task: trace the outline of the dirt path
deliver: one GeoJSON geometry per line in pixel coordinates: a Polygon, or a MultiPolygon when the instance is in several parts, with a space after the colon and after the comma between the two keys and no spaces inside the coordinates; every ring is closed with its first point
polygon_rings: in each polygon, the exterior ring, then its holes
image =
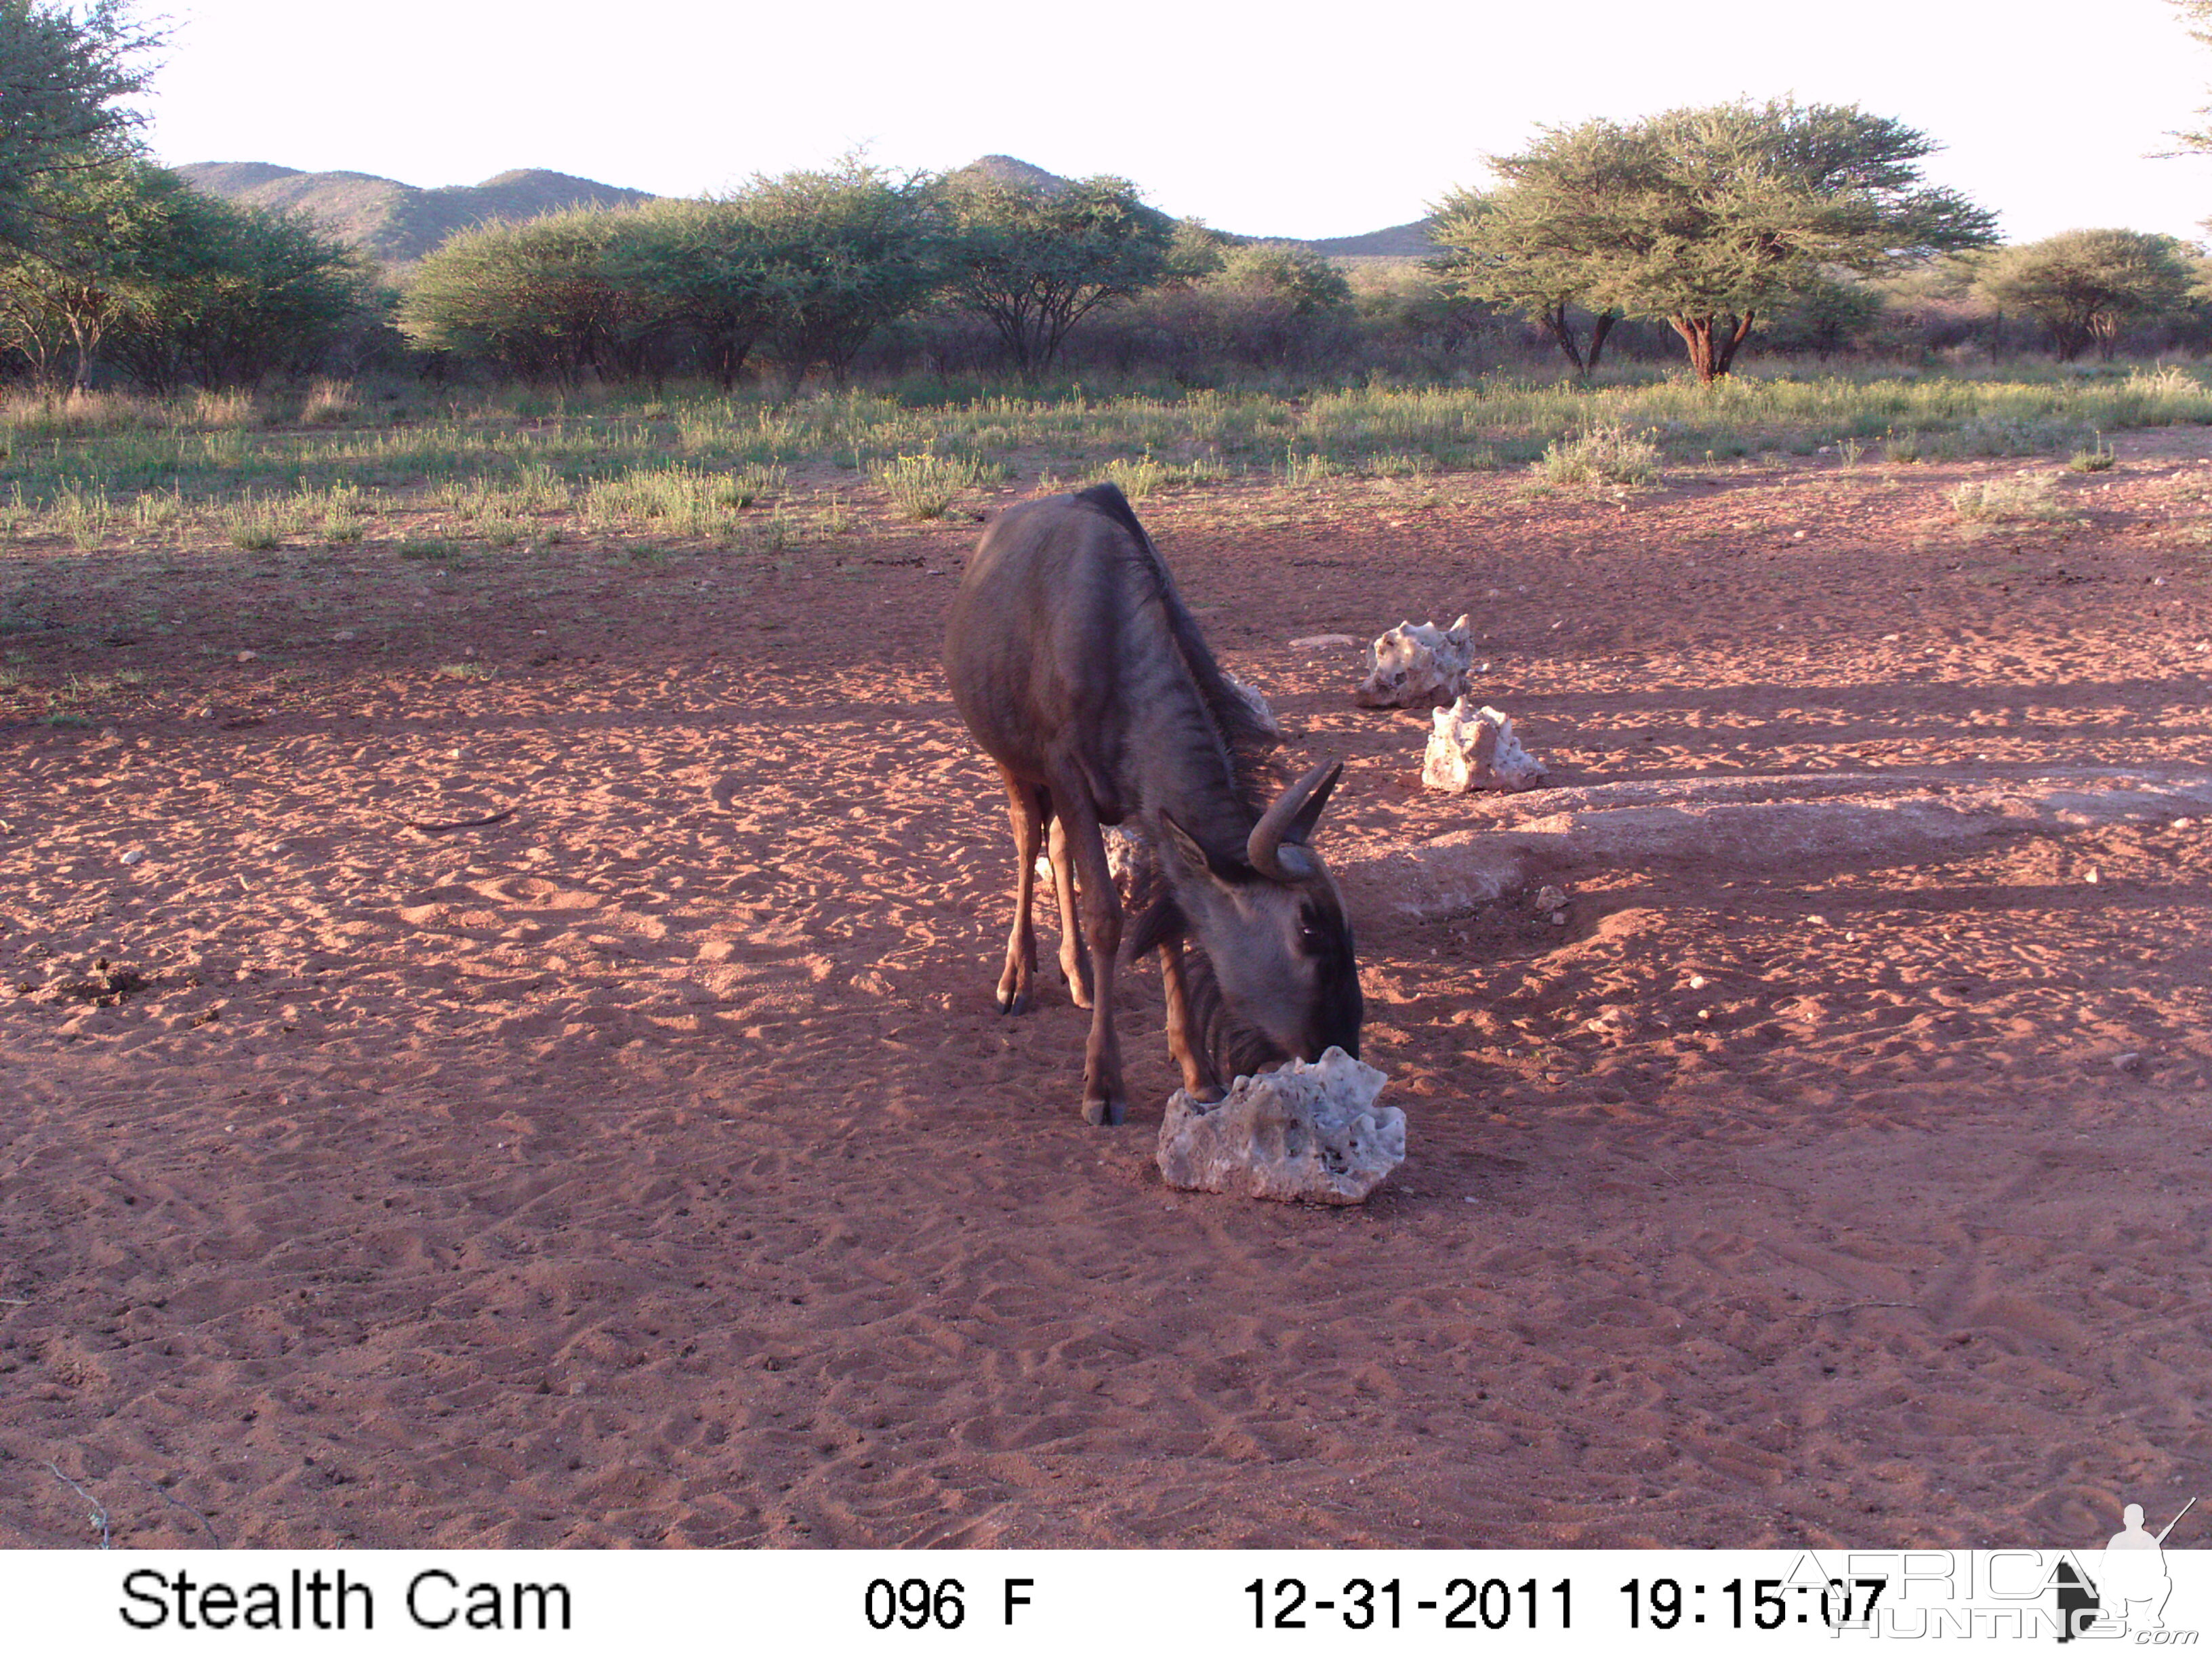
{"type": "MultiPolygon", "coordinates": [[[[1516,894],[1435,920],[1359,917],[1370,1058],[1411,1119],[1411,1160],[1365,1209],[1329,1213],[1171,1193],[1151,1169],[1151,1135],[1173,1078],[1150,998],[1129,1025],[1133,1124],[1089,1131],[1077,1115],[1081,1019],[1059,986],[1022,1022],[992,1009],[1011,859],[994,785],[949,709],[933,653],[970,528],[884,531],[787,557],[483,552],[436,571],[378,553],[17,550],[0,568],[23,686],[0,730],[0,1542],[82,1544],[85,1509],[49,1460],[108,1506],[120,1543],[303,1545],[1970,1544],[2101,1539],[2123,1500],[2166,1511],[2212,1480],[2203,1261],[2212,1194],[2212,821],[2179,817],[1796,868],[1675,860],[1583,872],[1561,927],[1516,894]]],[[[1355,709],[1356,657],[1291,650],[1289,638],[1475,611],[1497,702],[1561,784],[1900,769],[1975,781],[2098,765],[2212,772],[2212,562],[2203,544],[2212,439],[2190,432],[2124,439],[2117,471],[2063,485],[2073,520],[1966,536],[1942,492],[2017,464],[1844,471],[1824,460],[1731,469],[1631,501],[1529,496],[1508,476],[1176,496],[1143,509],[1225,660],[1273,698],[1301,756],[1347,756],[1332,848],[1366,858],[1467,827],[1468,808],[1418,788],[1425,717],[1355,709]]]]}

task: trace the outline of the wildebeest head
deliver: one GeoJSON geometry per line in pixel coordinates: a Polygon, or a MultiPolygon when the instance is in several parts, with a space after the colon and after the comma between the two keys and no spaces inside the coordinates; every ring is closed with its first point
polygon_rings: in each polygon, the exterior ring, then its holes
{"type": "MultiPolygon", "coordinates": [[[[1165,868],[1176,904],[1210,967],[1210,976],[1231,1022],[1262,1037],[1279,1054],[1313,1062],[1333,1045],[1357,1059],[1364,1007],[1358,981],[1352,931],[1334,883],[1308,839],[1342,770],[1341,763],[1324,763],[1308,772],[1271,805],[1250,833],[1241,861],[1216,859],[1168,813],[1161,813],[1165,868]]],[[[1231,1045],[1251,1054],[1255,1045],[1231,1039],[1231,1045]]]]}

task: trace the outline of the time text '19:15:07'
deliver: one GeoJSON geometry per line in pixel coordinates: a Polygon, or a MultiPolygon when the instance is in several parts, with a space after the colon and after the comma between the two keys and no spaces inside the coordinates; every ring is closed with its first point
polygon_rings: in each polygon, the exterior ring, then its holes
{"type": "Polygon", "coordinates": [[[1619,1588],[1628,1602],[1629,1627],[1670,1630],[1686,1621],[1692,1626],[1725,1623],[1729,1628],[1767,1630],[1817,1623],[1828,1628],[1867,1624],[1887,1583],[1887,1578],[1829,1579],[1821,1583],[1776,1579],[1733,1580],[1717,1587],[1725,1603],[1706,1601],[1708,1585],[1662,1577],[1647,1581],[1632,1578],[1619,1588]]]}

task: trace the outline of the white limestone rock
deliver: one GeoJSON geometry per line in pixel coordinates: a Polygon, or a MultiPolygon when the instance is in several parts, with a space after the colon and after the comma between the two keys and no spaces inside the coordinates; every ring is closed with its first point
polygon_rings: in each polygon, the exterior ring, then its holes
{"type": "Polygon", "coordinates": [[[1462,613],[1447,630],[1430,623],[1414,624],[1408,621],[1376,638],[1370,647],[1368,675],[1354,693],[1359,706],[1416,708],[1450,704],[1466,694],[1474,656],[1474,641],[1469,616],[1462,613]]]}
{"type": "Polygon", "coordinates": [[[1157,870],[1157,861],[1151,842],[1135,823],[1101,827],[1109,869],[1125,899],[1145,888],[1153,881],[1157,870]]]}
{"type": "MultiPolygon", "coordinates": [[[[1103,825],[1101,832],[1109,872],[1126,905],[1137,895],[1150,890],[1157,877],[1157,860],[1150,842],[1139,826],[1133,822],[1121,825],[1103,825]]],[[[1054,880],[1048,853],[1039,852],[1034,867],[1040,892],[1048,903],[1054,880]]]]}
{"type": "Polygon", "coordinates": [[[1231,691],[1250,709],[1262,729],[1271,737],[1279,740],[1283,735],[1282,728],[1263,695],[1258,689],[1224,670],[1222,677],[1231,691]]]}
{"type": "Polygon", "coordinates": [[[1183,1189],[1219,1192],[1269,1200],[1343,1206],[1362,1202],[1406,1156],[1406,1118],[1401,1109],[1375,1104],[1387,1075],[1332,1047],[1316,1063],[1296,1061],[1255,1077],[1238,1077],[1221,1102],[1202,1103],[1181,1089],[1170,1097],[1158,1137],[1156,1161],[1167,1184],[1183,1189]]]}
{"type": "Polygon", "coordinates": [[[1434,710],[1434,726],[1425,757],[1421,781],[1429,788],[1453,793],[1484,790],[1511,792],[1536,788],[1545,782],[1544,768],[1524,750],[1515,736],[1510,718],[1492,707],[1471,709],[1464,696],[1449,706],[1434,710]]]}

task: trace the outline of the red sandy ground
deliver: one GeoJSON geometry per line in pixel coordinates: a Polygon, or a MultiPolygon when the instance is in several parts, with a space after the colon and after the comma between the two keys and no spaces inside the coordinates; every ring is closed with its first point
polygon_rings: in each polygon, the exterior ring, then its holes
{"type": "MultiPolygon", "coordinates": [[[[1959,861],[1802,869],[1794,882],[1622,869],[1582,878],[1562,928],[1514,896],[1448,923],[1360,919],[1370,1058],[1410,1117],[1411,1158],[1364,1209],[1329,1212],[1169,1191],[1152,1167],[1152,1133],[1171,1081],[1151,975],[1126,988],[1133,1122],[1093,1131],[1077,1115],[1082,1024],[1056,980],[1027,1019],[994,1012],[1012,865],[999,789],[951,711],[935,661],[941,618],[975,527],[876,528],[787,556],[477,550],[450,574],[389,552],[16,549],[4,576],[31,684],[0,736],[0,1542],[86,1544],[85,1486],[127,1545],[1757,1545],[2100,1540],[2126,1499],[2162,1514],[2212,1483],[2204,1253],[2212,1195],[2207,824],[2185,822],[1996,842],[1959,861]],[[81,729],[33,719],[66,674],[149,676],[84,702],[81,729]],[[514,805],[496,824],[426,834],[401,820],[471,818],[514,805]],[[1587,1029],[1604,1004],[1632,1010],[1633,1032],[1587,1029]]],[[[1455,828],[1466,808],[1417,787],[1425,716],[1355,709],[1356,653],[1293,651],[1290,638],[1475,611],[1497,702],[1559,781],[1912,766],[1995,778],[2089,763],[2212,770],[2212,562],[2202,544],[2212,440],[2195,430],[2124,441],[2118,470],[2062,485],[2076,521],[1970,534],[1943,494],[2018,464],[1845,471],[1823,458],[1680,476],[1648,495],[1529,498],[1513,476],[1169,497],[1144,508],[1222,655],[1294,728],[1289,757],[1349,756],[1328,847],[1373,852],[1455,828]]]]}

